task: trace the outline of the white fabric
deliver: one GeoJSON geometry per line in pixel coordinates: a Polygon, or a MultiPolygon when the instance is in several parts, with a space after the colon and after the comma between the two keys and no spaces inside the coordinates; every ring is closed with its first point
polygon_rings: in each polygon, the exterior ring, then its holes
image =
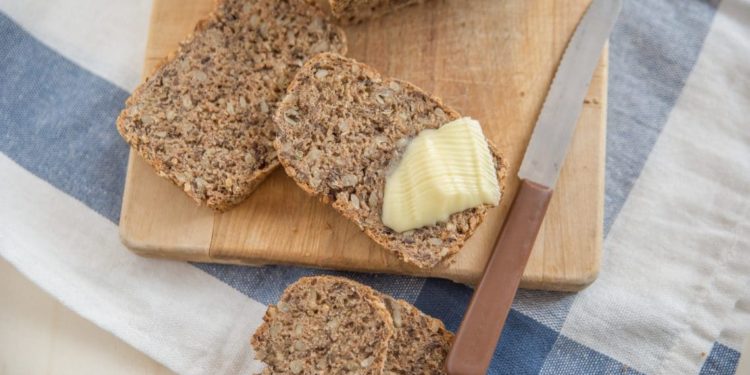
{"type": "Polygon", "coordinates": [[[140,81],[142,66],[144,59],[152,0],[38,0],[2,1],[0,3],[0,9],[32,35],[65,57],[128,91],[132,91],[140,81]]]}
{"type": "MultiPolygon", "coordinates": [[[[719,342],[737,351],[745,353],[750,353],[746,351],[742,351],[743,344],[746,340],[750,341],[750,296],[747,296],[737,301],[734,312],[728,319],[726,323],[726,327],[722,332],[719,338],[719,342]]],[[[750,283],[745,286],[744,290],[750,290],[750,283]]]]}
{"type": "Polygon", "coordinates": [[[177,372],[183,374],[232,374],[258,371],[261,367],[259,362],[252,360],[253,354],[249,344],[249,335],[260,323],[266,306],[247,297],[213,277],[186,263],[142,258],[131,253],[120,244],[116,226],[81,203],[28,172],[0,153],[0,177],[13,183],[0,183],[0,254],[33,281],[73,310],[177,372]]]}
{"type": "Polygon", "coordinates": [[[750,35],[750,14],[747,3],[736,0],[725,0],[721,4],[698,61],[651,154],[606,240],[603,263],[599,279],[575,299],[561,333],[623,363],[638,364],[637,371],[653,374],[678,374],[697,373],[719,335],[740,311],[735,308],[739,296],[748,295],[750,256],[750,131],[747,112],[750,107],[750,40],[736,35],[750,35]],[[645,334],[639,322],[651,321],[658,330],[645,334]]]}

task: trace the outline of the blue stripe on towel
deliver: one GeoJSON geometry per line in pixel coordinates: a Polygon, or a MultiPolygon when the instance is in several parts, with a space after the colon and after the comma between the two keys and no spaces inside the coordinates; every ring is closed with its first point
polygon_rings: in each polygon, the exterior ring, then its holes
{"type": "Polygon", "coordinates": [[[26,169],[84,203],[112,221],[118,221],[127,160],[128,148],[118,136],[113,122],[129,93],[85,70],[38,42],[6,16],[0,12],[0,150],[26,169]]]}
{"type": "Polygon", "coordinates": [[[610,357],[572,340],[563,335],[560,335],[548,355],[539,374],[560,375],[578,375],[582,374],[593,375],[607,375],[611,374],[626,375],[637,375],[641,373],[621,363],[610,357]]]}
{"type": "Polygon", "coordinates": [[[538,374],[558,337],[558,332],[519,312],[511,310],[504,327],[499,344],[495,351],[495,355],[488,372],[492,374],[506,374],[510,375],[521,374],[538,374]]]}
{"type": "MultiPolygon", "coordinates": [[[[488,370],[489,374],[537,374],[541,368],[547,355],[558,337],[558,332],[531,318],[515,310],[511,310],[503,330],[500,343],[496,349],[492,362],[488,370]]],[[[472,295],[472,290],[464,285],[445,280],[435,279],[428,279],[425,283],[420,294],[415,303],[416,307],[426,313],[442,320],[448,329],[455,332],[459,326],[472,295]]]]}
{"type": "Polygon", "coordinates": [[[730,375],[734,374],[738,365],[740,354],[739,352],[718,342],[715,342],[709,354],[700,371],[700,375],[730,375]]]}
{"type": "Polygon", "coordinates": [[[623,2],[623,9],[611,39],[608,112],[605,211],[605,234],[609,230],[641,171],[697,59],[713,19],[718,1],[652,0],[633,0],[623,2]]]}
{"type": "Polygon", "coordinates": [[[555,330],[560,331],[570,308],[576,297],[576,293],[558,292],[531,290],[519,290],[514,300],[513,308],[543,324],[555,330]]]}

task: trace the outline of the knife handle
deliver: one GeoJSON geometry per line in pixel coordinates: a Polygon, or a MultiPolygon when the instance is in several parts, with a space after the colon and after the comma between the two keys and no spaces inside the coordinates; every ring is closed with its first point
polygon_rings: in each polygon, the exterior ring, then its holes
{"type": "Polygon", "coordinates": [[[449,375],[468,375],[485,374],[489,365],[521,279],[525,267],[552,195],[552,189],[523,179],[517,194],[512,204],[501,231],[497,239],[490,259],[486,266],[481,280],[477,286],[446,360],[446,369],[449,375]]]}

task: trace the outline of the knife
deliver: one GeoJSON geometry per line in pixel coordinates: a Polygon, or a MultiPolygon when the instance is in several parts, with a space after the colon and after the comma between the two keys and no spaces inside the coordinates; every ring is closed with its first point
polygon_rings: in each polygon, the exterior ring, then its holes
{"type": "Polygon", "coordinates": [[[582,110],[583,102],[603,47],[608,38],[621,7],[621,0],[593,0],[580,21],[564,53],[538,118],[519,170],[520,186],[496,242],[482,278],[476,288],[446,360],[445,367],[449,375],[484,374],[487,370],[522,276],[525,267],[546,211],[579,116],[582,110]]]}

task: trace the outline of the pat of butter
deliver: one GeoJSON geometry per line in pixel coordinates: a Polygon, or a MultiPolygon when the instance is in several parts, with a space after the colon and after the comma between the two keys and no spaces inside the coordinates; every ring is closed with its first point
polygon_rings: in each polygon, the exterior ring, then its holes
{"type": "Polygon", "coordinates": [[[448,220],[451,214],[484,204],[497,205],[500,199],[500,191],[495,164],[486,139],[483,134],[479,122],[465,117],[448,123],[437,129],[427,129],[422,131],[411,141],[398,165],[386,179],[382,216],[384,225],[398,232],[402,232],[448,220]]]}

